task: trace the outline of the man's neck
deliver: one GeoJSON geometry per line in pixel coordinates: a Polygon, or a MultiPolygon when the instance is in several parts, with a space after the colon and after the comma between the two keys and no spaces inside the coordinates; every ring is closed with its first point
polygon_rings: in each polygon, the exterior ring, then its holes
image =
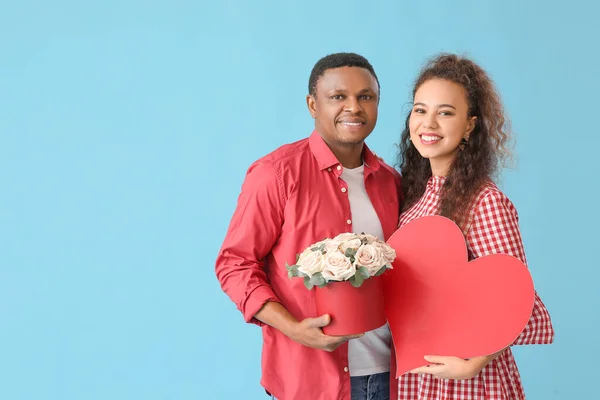
{"type": "Polygon", "coordinates": [[[351,169],[359,167],[363,164],[362,154],[363,150],[363,145],[362,143],[359,145],[337,146],[337,147],[330,146],[330,148],[338,160],[344,168],[351,169]]]}

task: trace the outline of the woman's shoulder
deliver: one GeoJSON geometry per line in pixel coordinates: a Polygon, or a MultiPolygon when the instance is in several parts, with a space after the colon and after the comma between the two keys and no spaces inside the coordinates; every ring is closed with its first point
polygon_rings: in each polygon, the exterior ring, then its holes
{"type": "Polygon", "coordinates": [[[489,181],[483,185],[473,201],[473,205],[472,210],[475,214],[479,213],[502,212],[502,211],[512,213],[515,217],[519,217],[515,206],[508,196],[492,181],[489,181]]]}

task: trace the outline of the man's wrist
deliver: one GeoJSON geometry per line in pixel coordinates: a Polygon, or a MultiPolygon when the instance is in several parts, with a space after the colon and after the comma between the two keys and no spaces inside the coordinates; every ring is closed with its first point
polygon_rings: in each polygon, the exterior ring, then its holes
{"type": "Polygon", "coordinates": [[[282,331],[287,337],[295,341],[297,341],[297,336],[298,328],[300,324],[298,321],[291,319],[287,321],[286,322],[285,327],[282,331]]]}
{"type": "Polygon", "coordinates": [[[299,323],[285,308],[281,303],[273,301],[267,301],[255,316],[258,319],[262,322],[278,330],[288,337],[292,339],[295,337],[297,327],[299,323]]]}

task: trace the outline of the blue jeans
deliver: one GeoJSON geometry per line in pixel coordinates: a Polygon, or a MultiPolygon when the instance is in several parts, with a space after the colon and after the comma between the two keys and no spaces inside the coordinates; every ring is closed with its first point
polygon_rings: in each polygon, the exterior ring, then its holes
{"type": "Polygon", "coordinates": [[[357,376],[351,377],[351,400],[389,400],[390,396],[390,374],[388,372],[365,376],[357,376]]]}
{"type": "MultiPolygon", "coordinates": [[[[390,376],[388,371],[384,373],[374,374],[372,375],[351,377],[351,400],[389,400],[390,396],[389,380],[390,376]]],[[[270,397],[274,400],[278,400],[274,397],[270,397]]]]}

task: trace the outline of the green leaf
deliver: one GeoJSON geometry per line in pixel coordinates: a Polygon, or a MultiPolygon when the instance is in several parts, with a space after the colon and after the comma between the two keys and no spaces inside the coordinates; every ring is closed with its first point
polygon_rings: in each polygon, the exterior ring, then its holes
{"type": "Polygon", "coordinates": [[[370,274],[367,268],[363,266],[360,266],[357,270],[360,275],[365,279],[366,279],[370,278],[370,274]]]}
{"type": "Polygon", "coordinates": [[[364,279],[361,274],[357,272],[354,276],[349,279],[351,280],[349,280],[352,286],[357,288],[361,286],[363,284],[364,280],[364,279]]]}
{"type": "Polygon", "coordinates": [[[387,265],[384,266],[379,270],[377,272],[375,275],[375,276],[379,276],[383,274],[387,269],[387,265]]]}
{"type": "Polygon", "coordinates": [[[312,289],[314,285],[311,282],[311,280],[307,275],[304,279],[304,284],[307,289],[310,290],[312,289]]]}
{"type": "Polygon", "coordinates": [[[349,280],[348,280],[353,287],[357,287],[356,285],[355,278],[353,275],[349,280]]]}
{"type": "Polygon", "coordinates": [[[298,270],[299,266],[297,265],[292,265],[290,266],[286,265],[286,267],[288,270],[288,276],[289,278],[301,276],[304,276],[304,274],[298,270]]]}
{"type": "Polygon", "coordinates": [[[345,251],[344,255],[349,258],[353,258],[356,254],[356,250],[352,249],[353,248],[349,248],[345,251]]]}
{"type": "Polygon", "coordinates": [[[313,274],[311,278],[310,279],[311,284],[319,286],[319,285],[323,285],[326,281],[325,280],[320,272],[316,272],[318,273],[313,274]]]}
{"type": "Polygon", "coordinates": [[[292,278],[297,276],[297,268],[299,268],[295,265],[291,266],[288,266],[288,277],[292,278]]]}

